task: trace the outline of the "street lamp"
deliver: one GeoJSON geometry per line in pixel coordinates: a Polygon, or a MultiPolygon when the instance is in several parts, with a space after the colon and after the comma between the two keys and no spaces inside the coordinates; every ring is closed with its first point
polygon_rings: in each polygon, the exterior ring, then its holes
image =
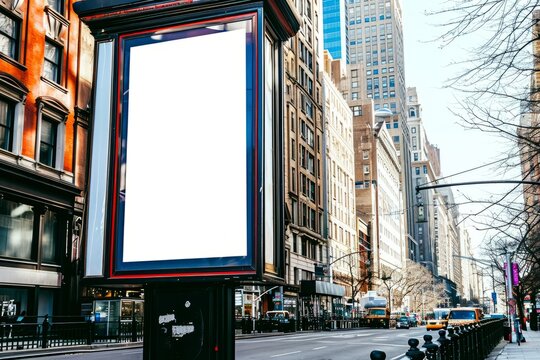
{"type": "MultiPolygon", "coordinates": [[[[252,332],[255,333],[255,320],[256,310],[255,310],[257,303],[260,299],[262,296],[275,289],[279,287],[280,286],[275,286],[261,293],[255,299],[255,294],[253,294],[252,307],[252,332]]],[[[259,292],[261,291],[259,290],[258,290],[259,292]]]]}

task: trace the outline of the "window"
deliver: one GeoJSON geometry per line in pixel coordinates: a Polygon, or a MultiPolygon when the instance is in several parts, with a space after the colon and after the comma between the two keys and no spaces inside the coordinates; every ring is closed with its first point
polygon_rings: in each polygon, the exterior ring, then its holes
{"type": "Polygon", "coordinates": [[[45,40],[45,57],[44,64],[43,77],[55,83],[60,83],[61,77],[61,61],[62,47],[59,46],[48,40],[45,40]]]}
{"type": "Polygon", "coordinates": [[[3,199],[0,199],[0,256],[30,260],[32,259],[32,249],[34,214],[31,206],[3,199]]]}
{"type": "Polygon", "coordinates": [[[419,160],[419,156],[417,152],[416,152],[412,155],[414,155],[414,161],[418,161],[419,160]]]}
{"type": "Polygon", "coordinates": [[[51,167],[55,167],[56,157],[57,133],[57,124],[53,121],[45,117],[41,122],[40,150],[39,161],[42,163],[51,167]]]}
{"type": "Polygon", "coordinates": [[[37,99],[38,108],[41,110],[38,113],[38,126],[36,140],[36,148],[40,150],[36,154],[36,161],[60,171],[63,170],[65,122],[69,112],[65,106],[53,98],[47,97],[41,97],[37,99]]]}
{"type": "Polygon", "coordinates": [[[12,151],[13,139],[14,110],[14,104],[11,102],[0,98],[0,148],[8,151],[12,151]]]}
{"type": "Polygon", "coordinates": [[[17,61],[19,53],[20,20],[7,15],[0,11],[0,52],[5,55],[17,61]]]}
{"type": "Polygon", "coordinates": [[[423,173],[426,174],[428,173],[427,168],[427,166],[425,165],[423,165],[423,173]]]}
{"type": "Polygon", "coordinates": [[[412,127],[411,129],[411,133],[415,134],[416,132],[416,127],[412,127]]]}
{"type": "Polygon", "coordinates": [[[420,175],[420,168],[419,167],[415,167],[415,173],[416,175],[420,175]]]}
{"type": "Polygon", "coordinates": [[[353,109],[353,116],[361,116],[362,114],[361,106],[353,106],[352,111],[353,109]]]}
{"type": "Polygon", "coordinates": [[[363,173],[367,175],[368,174],[370,173],[370,169],[369,165],[364,165],[363,168],[363,173]]]}
{"type": "Polygon", "coordinates": [[[43,231],[41,244],[42,252],[42,261],[49,263],[56,263],[58,260],[58,250],[57,242],[58,234],[58,221],[57,214],[52,211],[46,211],[43,217],[43,231]]]}
{"type": "Polygon", "coordinates": [[[62,0],[46,0],[48,6],[60,14],[64,14],[64,1],[62,0]]]}
{"type": "Polygon", "coordinates": [[[369,151],[365,150],[363,152],[363,160],[368,160],[369,158],[369,151]]]}

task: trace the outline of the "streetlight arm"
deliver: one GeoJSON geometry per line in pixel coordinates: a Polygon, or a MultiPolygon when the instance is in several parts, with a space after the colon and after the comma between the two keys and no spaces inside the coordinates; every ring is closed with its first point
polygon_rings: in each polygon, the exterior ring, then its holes
{"type": "Polygon", "coordinates": [[[262,293],[256,298],[255,297],[254,301],[258,301],[262,296],[275,289],[279,287],[280,286],[275,286],[267,290],[262,293]]]}
{"type": "Polygon", "coordinates": [[[354,254],[359,254],[365,252],[370,251],[370,249],[366,249],[368,248],[364,249],[349,253],[338,258],[329,263],[328,266],[330,266],[334,264],[336,262],[346,257],[350,256],[354,254]]]}

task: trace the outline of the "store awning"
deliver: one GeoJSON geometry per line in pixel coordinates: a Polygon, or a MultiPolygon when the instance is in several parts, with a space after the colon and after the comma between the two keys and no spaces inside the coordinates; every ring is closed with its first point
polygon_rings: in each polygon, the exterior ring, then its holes
{"type": "Polygon", "coordinates": [[[340,297],[344,296],[345,292],[345,288],[343,286],[335,284],[328,282],[313,280],[301,280],[301,296],[320,295],[325,295],[329,296],[340,297]]]}

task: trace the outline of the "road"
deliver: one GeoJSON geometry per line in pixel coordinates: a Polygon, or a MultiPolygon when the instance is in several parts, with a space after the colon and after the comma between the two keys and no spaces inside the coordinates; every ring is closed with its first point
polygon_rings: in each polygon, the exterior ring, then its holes
{"type": "MultiPolygon", "coordinates": [[[[428,333],[423,326],[407,330],[385,329],[360,329],[341,331],[305,333],[294,333],[276,336],[240,339],[236,340],[235,360],[344,360],[368,360],[371,350],[380,350],[385,351],[387,360],[395,360],[401,358],[409,348],[407,344],[408,339],[412,337],[416,338],[423,344],[423,335],[428,333]]],[[[40,360],[103,360],[107,359],[124,360],[142,360],[142,348],[115,350],[39,357],[40,360]]],[[[429,333],[436,339],[438,336],[436,332],[429,333]]]]}
{"type": "MultiPolygon", "coordinates": [[[[410,337],[417,337],[423,345],[422,336],[427,333],[424,327],[407,330],[365,329],[331,332],[309,333],[294,334],[277,337],[260,338],[239,340],[236,341],[236,360],[259,360],[263,359],[298,360],[304,359],[308,360],[364,360],[369,359],[369,355],[372,350],[380,350],[385,351],[387,360],[394,360],[401,357],[409,348],[407,342],[410,337]]],[[[435,336],[436,332],[430,335],[435,336]]]]}

